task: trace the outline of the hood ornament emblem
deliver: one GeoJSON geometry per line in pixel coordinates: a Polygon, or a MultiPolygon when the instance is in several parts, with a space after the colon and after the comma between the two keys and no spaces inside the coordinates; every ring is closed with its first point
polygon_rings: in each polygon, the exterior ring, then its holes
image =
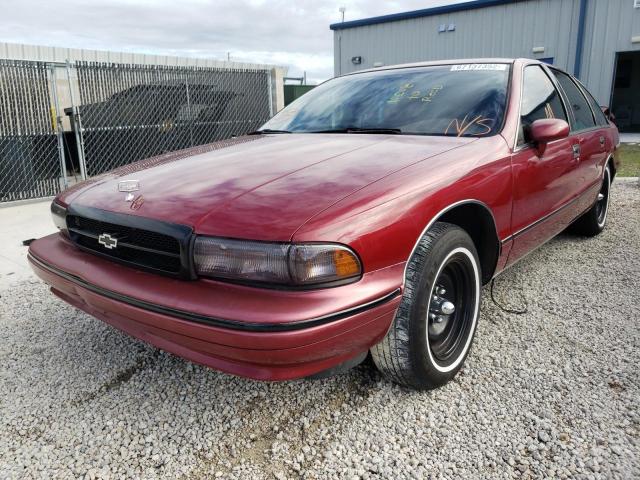
{"type": "Polygon", "coordinates": [[[140,185],[138,180],[126,180],[118,182],[118,192],[126,192],[127,194],[125,198],[125,202],[132,202],[135,197],[132,192],[140,190],[140,185]]]}
{"type": "Polygon", "coordinates": [[[140,185],[138,180],[126,180],[122,181],[118,181],[118,191],[121,192],[130,192],[137,191],[140,189],[140,185]]]}

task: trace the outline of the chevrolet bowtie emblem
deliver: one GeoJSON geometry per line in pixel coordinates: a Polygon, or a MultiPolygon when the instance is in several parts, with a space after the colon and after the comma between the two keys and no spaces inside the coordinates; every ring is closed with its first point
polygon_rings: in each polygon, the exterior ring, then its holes
{"type": "Polygon", "coordinates": [[[110,249],[116,248],[118,240],[107,233],[104,233],[98,236],[98,243],[104,246],[105,248],[110,249]]]}

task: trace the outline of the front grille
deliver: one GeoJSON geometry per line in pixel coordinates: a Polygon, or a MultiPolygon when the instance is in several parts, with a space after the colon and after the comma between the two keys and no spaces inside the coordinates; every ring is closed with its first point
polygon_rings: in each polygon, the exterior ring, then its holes
{"type": "Polygon", "coordinates": [[[180,241],[170,235],[130,226],[103,221],[78,215],[67,215],[67,224],[71,238],[78,246],[95,252],[103,256],[111,257],[115,260],[153,270],[171,274],[179,274],[183,269],[180,241]],[[108,248],[99,242],[99,236],[106,234],[117,241],[115,248],[108,248]]]}

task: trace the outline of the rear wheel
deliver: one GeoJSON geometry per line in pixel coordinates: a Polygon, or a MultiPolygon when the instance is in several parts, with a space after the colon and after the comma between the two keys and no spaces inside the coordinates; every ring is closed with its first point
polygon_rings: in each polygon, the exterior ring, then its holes
{"type": "Polygon", "coordinates": [[[461,367],[469,351],[476,328],[480,305],[481,275],[477,252],[472,240],[464,230],[452,224],[438,222],[423,237],[409,262],[403,298],[391,328],[383,340],[371,349],[373,360],[380,371],[388,378],[398,383],[418,389],[428,389],[440,386],[452,379],[461,367]]]}
{"type": "Polygon", "coordinates": [[[594,236],[600,233],[604,229],[606,222],[610,200],[610,189],[611,185],[610,168],[608,165],[605,169],[602,185],[595,204],[585,214],[575,221],[571,228],[575,233],[586,236],[594,236]]]}

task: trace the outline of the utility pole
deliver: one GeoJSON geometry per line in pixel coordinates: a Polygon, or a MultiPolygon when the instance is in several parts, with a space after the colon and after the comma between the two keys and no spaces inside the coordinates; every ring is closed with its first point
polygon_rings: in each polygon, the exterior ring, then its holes
{"type": "Polygon", "coordinates": [[[343,7],[339,7],[339,11],[341,14],[341,21],[344,22],[345,16],[346,7],[342,6],[343,7]]]}

